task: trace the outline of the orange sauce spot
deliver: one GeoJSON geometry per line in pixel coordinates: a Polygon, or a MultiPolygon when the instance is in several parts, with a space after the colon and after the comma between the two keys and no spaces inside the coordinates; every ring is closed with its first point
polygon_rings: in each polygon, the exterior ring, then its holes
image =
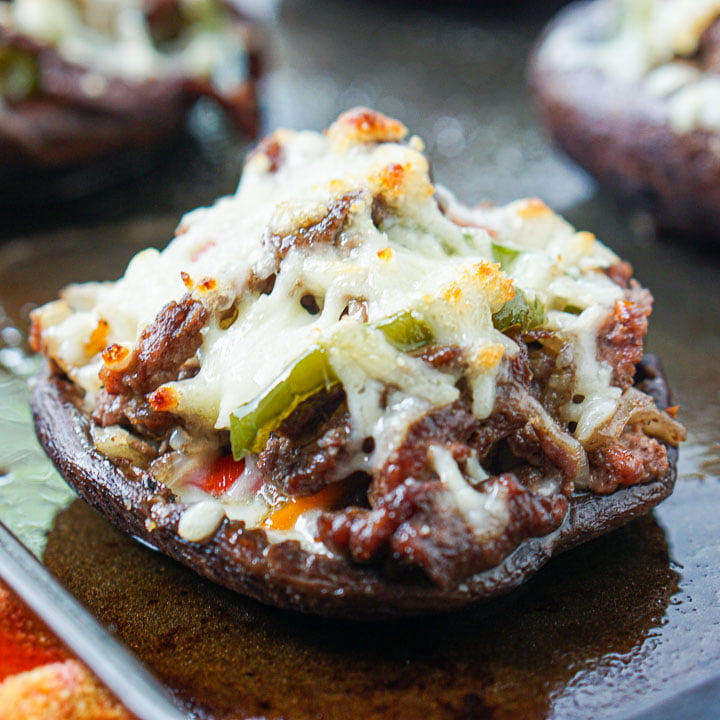
{"type": "Polygon", "coordinates": [[[474,277],[494,295],[493,304],[506,302],[512,299],[515,295],[515,289],[512,283],[500,269],[500,264],[487,261],[481,261],[473,266],[474,277]]]}
{"type": "Polygon", "coordinates": [[[615,304],[614,311],[615,320],[622,324],[626,324],[629,320],[631,316],[632,302],[627,300],[617,300],[615,304]]]}
{"type": "Polygon", "coordinates": [[[180,275],[183,283],[188,289],[192,289],[194,284],[189,274],[181,270],[180,275]]]}
{"type": "Polygon", "coordinates": [[[388,261],[392,259],[393,255],[393,251],[392,248],[387,247],[378,251],[377,254],[378,258],[388,261]]]}
{"type": "Polygon", "coordinates": [[[307,496],[290,498],[288,502],[270,514],[265,520],[263,526],[269,529],[284,531],[291,530],[302,513],[312,509],[329,509],[341,496],[344,490],[343,483],[332,483],[316,494],[307,496]]]}
{"type": "Polygon", "coordinates": [[[524,219],[530,219],[543,216],[552,212],[548,206],[544,202],[537,198],[532,198],[527,200],[525,204],[518,210],[518,215],[524,219]]]}
{"type": "Polygon", "coordinates": [[[130,354],[130,350],[123,346],[117,344],[113,344],[103,349],[102,356],[105,366],[112,369],[122,369],[130,354]]]}
{"type": "Polygon", "coordinates": [[[88,357],[92,357],[105,348],[107,344],[107,339],[109,332],[109,325],[107,321],[101,318],[93,331],[88,341],[84,346],[84,352],[88,357]]]}
{"type": "Polygon", "coordinates": [[[284,160],[284,151],[282,143],[280,141],[280,137],[277,133],[261,140],[256,149],[252,154],[253,156],[258,155],[265,155],[268,162],[268,172],[273,173],[278,171],[284,160]]]}
{"type": "Polygon", "coordinates": [[[161,412],[166,412],[174,410],[176,408],[178,401],[178,394],[174,389],[166,387],[160,387],[149,395],[147,397],[149,403],[154,410],[161,412]]]}
{"type": "Polygon", "coordinates": [[[364,107],[356,107],[340,115],[326,132],[332,142],[341,147],[347,144],[381,142],[397,142],[403,139],[407,133],[407,129],[403,124],[380,113],[364,107]]]}
{"type": "Polygon", "coordinates": [[[400,140],[406,135],[407,130],[403,124],[378,112],[365,107],[356,107],[340,115],[335,125],[345,128],[359,139],[363,139],[367,141],[395,141],[400,140]]]}

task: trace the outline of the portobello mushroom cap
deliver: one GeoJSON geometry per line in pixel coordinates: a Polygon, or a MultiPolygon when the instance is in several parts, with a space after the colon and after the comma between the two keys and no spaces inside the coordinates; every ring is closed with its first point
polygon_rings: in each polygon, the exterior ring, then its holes
{"type": "MultiPolygon", "coordinates": [[[[570,499],[568,512],[559,528],[547,535],[526,540],[497,567],[466,577],[445,590],[422,580],[397,581],[384,578],[372,568],[353,565],[344,559],[315,555],[302,549],[296,540],[270,544],[263,530],[246,530],[242,522],[225,519],[210,539],[202,543],[187,541],[178,535],[178,522],[187,505],[176,501],[171,491],[142,469],[108,459],[96,450],[90,437],[91,420],[79,408],[79,397],[74,386],[48,364],[36,377],[32,391],[32,406],[36,431],[42,445],[62,475],[80,496],[120,529],[163,552],[216,583],[274,605],[327,616],[364,619],[375,619],[454,610],[507,593],[524,582],[553,556],[614,529],[647,512],[672,492],[676,476],[677,449],[667,446],[669,469],[661,479],[620,489],[607,496],[588,492],[576,493],[570,499]]],[[[657,357],[647,355],[637,367],[636,385],[653,398],[660,409],[668,407],[670,393],[657,357]]]]}
{"type": "Polygon", "coordinates": [[[529,67],[529,78],[543,122],[558,145],[614,194],[647,210],[660,228],[676,231],[690,231],[709,238],[720,237],[720,133],[702,128],[680,133],[672,127],[668,98],[652,95],[640,80],[626,80],[595,67],[567,66],[546,48],[560,36],[589,47],[600,37],[607,15],[597,2],[578,2],[566,7],[547,27],[534,50],[529,67]]]}

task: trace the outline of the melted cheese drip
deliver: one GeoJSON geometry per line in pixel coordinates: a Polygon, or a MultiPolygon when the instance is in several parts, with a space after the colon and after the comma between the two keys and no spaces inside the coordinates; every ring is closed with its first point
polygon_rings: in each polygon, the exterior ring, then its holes
{"type": "Polygon", "coordinates": [[[481,493],[471,486],[464,477],[450,451],[443,447],[434,445],[430,447],[429,452],[430,458],[443,484],[450,494],[458,509],[470,528],[479,536],[493,536],[508,523],[508,510],[506,501],[501,495],[501,491],[496,484],[489,493],[481,493]]]}
{"type": "MultiPolygon", "coordinates": [[[[88,404],[99,387],[98,373],[103,359],[88,349],[90,336],[101,320],[107,323],[107,342],[131,348],[164,305],[189,291],[209,309],[210,318],[198,356],[201,368],[195,377],[166,384],[177,396],[176,412],[201,434],[229,428],[231,412],[261,394],[290,364],[313,344],[322,343],[346,392],[357,452],[346,469],[377,469],[403,440],[409,425],[429,411],[457,399],[456,377],[394,348],[379,330],[344,313],[350,300],[361,301],[370,324],[411,309],[421,312],[438,342],[461,347],[476,416],[485,418],[493,409],[497,376],[503,360],[519,351],[514,341],[493,328],[492,315],[520,288],[545,303],[551,328],[575,351],[577,389],[586,399],[572,411],[582,434],[606,419],[614,394],[609,373],[595,357],[597,326],[623,292],[603,271],[619,259],[589,233],[578,232],[538,200],[522,200],[500,208],[469,209],[459,206],[445,190],[438,191],[448,214],[439,210],[420,141],[374,143],[349,140],[337,123],[328,134],[281,131],[274,136],[282,146],[283,162],[274,173],[265,154],[251,156],[236,194],[185,216],[174,240],[162,252],[150,249],[137,254],[117,283],[70,286],[60,299],[36,312],[44,348],[88,394],[88,404]],[[348,203],[346,221],[335,242],[291,249],[282,261],[272,292],[262,295],[247,289],[251,272],[262,277],[274,271],[276,258],[266,239],[272,234],[287,233],[316,223],[344,202],[348,203]],[[373,197],[382,193],[394,211],[380,228],[372,220],[373,197]],[[493,261],[493,247],[502,246],[512,257],[501,272],[493,261]],[[310,293],[321,310],[311,315],[299,301],[310,293]],[[229,328],[220,320],[234,304],[238,315],[229,328]],[[375,440],[375,451],[368,457],[360,449],[363,438],[375,440]]],[[[268,506],[244,495],[223,499],[226,514],[257,527],[268,506]]],[[[440,449],[435,454],[436,465],[458,500],[463,502],[455,474],[440,449]]],[[[297,536],[308,544],[311,531],[306,528],[297,536]]]]}
{"type": "Polygon", "coordinates": [[[588,40],[587,33],[570,26],[560,27],[551,36],[541,51],[549,56],[553,64],[570,69],[592,67],[624,81],[641,82],[649,94],[665,102],[664,111],[675,132],[684,133],[700,128],[720,131],[720,80],[715,76],[700,71],[674,59],[690,57],[697,51],[702,34],[720,15],[720,0],[599,0],[583,10],[601,34],[588,40]]]}

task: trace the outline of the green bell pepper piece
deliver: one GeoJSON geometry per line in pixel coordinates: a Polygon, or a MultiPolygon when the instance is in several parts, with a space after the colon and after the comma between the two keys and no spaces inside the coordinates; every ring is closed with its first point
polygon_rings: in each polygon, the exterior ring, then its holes
{"type": "Polygon", "coordinates": [[[268,389],[253,401],[242,406],[231,415],[230,436],[234,459],[238,460],[250,453],[257,453],[263,449],[271,432],[279,426],[297,407],[301,403],[322,390],[331,388],[340,382],[330,364],[327,350],[319,345],[314,345],[293,362],[268,389]]]}
{"type": "Polygon", "coordinates": [[[492,243],[491,246],[493,261],[499,263],[502,269],[506,269],[518,256],[521,252],[519,250],[503,246],[496,243],[492,243]]]}
{"type": "Polygon", "coordinates": [[[511,329],[517,329],[521,332],[526,332],[543,324],[545,320],[544,304],[537,298],[530,299],[521,289],[516,288],[515,296],[503,305],[499,311],[493,314],[492,318],[494,327],[501,332],[505,332],[511,329]]]}
{"type": "Polygon", "coordinates": [[[396,349],[403,352],[410,352],[426,345],[433,340],[432,331],[420,314],[412,310],[408,310],[382,320],[372,326],[380,330],[391,345],[396,349]]]}
{"type": "MultiPolygon", "coordinates": [[[[248,454],[260,452],[264,447],[271,433],[303,402],[324,389],[329,390],[340,382],[331,366],[327,349],[320,345],[314,345],[293,362],[277,379],[271,386],[253,401],[242,406],[231,414],[230,435],[234,458],[238,460],[248,454]]],[[[429,343],[432,339],[431,330],[420,315],[413,311],[404,311],[370,326],[381,331],[391,345],[403,352],[412,351],[429,343]]]]}

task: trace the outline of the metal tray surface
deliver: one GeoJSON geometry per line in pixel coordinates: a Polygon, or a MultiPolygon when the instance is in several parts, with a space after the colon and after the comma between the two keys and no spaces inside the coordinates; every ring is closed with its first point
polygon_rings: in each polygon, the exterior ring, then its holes
{"type": "MultiPolygon", "coordinates": [[[[462,199],[502,202],[524,195],[542,196],[580,228],[591,230],[634,265],[639,279],[653,290],[656,302],[647,349],[661,355],[690,437],[681,449],[677,490],[653,514],[558,558],[516,593],[472,611],[430,619],[370,625],[316,619],[266,607],[208,583],[181,566],[123,536],[72,495],[44,457],[32,435],[25,383],[36,363],[24,353],[28,311],[70,281],[117,278],[129,258],[141,247],[165,245],[182,212],[233,189],[246,146],[236,144],[208,115],[200,118],[202,142],[184,149],[189,161],[181,168],[172,157],[141,178],[80,201],[7,212],[0,235],[0,331],[0,517],[45,563],[55,576],[160,677],[193,718],[252,718],[515,719],[626,718],[715,676],[720,670],[720,523],[720,282],[720,254],[688,237],[654,238],[643,218],[619,207],[551,148],[540,132],[523,82],[526,55],[545,17],[540,9],[519,17],[481,12],[446,14],[405,4],[287,0],[282,6],[274,32],[274,55],[264,89],[265,125],[322,128],[341,110],[360,102],[397,116],[426,140],[437,179],[455,190],[462,199]]],[[[695,717],[716,718],[716,705],[707,700],[695,717]]]]}

